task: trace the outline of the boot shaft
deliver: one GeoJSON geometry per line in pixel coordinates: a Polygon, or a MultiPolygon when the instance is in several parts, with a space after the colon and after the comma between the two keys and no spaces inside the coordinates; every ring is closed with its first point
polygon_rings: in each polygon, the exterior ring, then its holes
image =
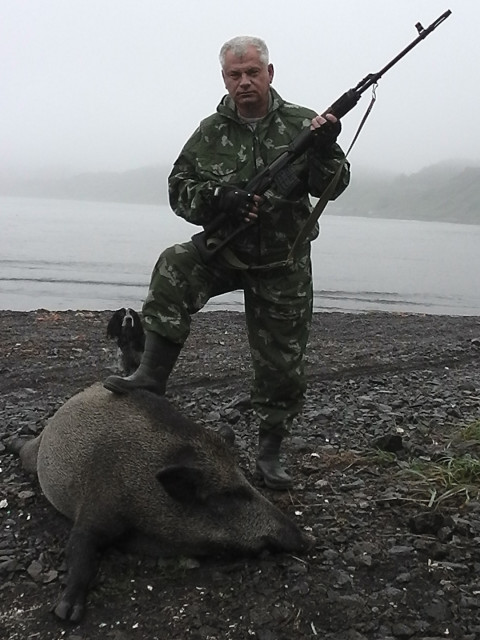
{"type": "Polygon", "coordinates": [[[174,343],[154,332],[146,331],[145,348],[138,369],[130,376],[123,378],[119,376],[110,376],[104,381],[104,386],[111,391],[118,394],[124,394],[135,389],[146,389],[158,395],[165,395],[167,381],[180,353],[182,345],[174,343]]]}

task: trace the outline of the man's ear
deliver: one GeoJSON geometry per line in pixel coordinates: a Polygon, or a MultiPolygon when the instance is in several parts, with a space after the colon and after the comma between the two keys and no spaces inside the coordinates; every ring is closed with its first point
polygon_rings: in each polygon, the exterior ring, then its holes
{"type": "Polygon", "coordinates": [[[272,83],[274,75],[274,68],[272,63],[270,63],[267,68],[268,73],[270,81],[270,85],[272,83]]]}

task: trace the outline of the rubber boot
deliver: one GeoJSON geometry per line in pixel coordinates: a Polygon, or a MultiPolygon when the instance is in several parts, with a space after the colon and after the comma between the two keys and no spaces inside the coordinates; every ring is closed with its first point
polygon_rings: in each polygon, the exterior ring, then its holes
{"type": "Polygon", "coordinates": [[[154,332],[147,331],[144,350],[139,367],[133,374],[125,378],[113,375],[108,377],[104,383],[104,387],[117,394],[126,394],[135,389],[143,389],[148,390],[158,395],[164,395],[166,390],[166,384],[169,376],[181,351],[182,345],[174,343],[154,332]]]}
{"type": "Polygon", "coordinates": [[[271,489],[278,490],[285,490],[291,488],[293,483],[292,479],[281,465],[279,457],[281,444],[283,439],[282,435],[267,431],[260,431],[259,440],[259,449],[256,464],[257,469],[260,473],[266,486],[271,489]]]}

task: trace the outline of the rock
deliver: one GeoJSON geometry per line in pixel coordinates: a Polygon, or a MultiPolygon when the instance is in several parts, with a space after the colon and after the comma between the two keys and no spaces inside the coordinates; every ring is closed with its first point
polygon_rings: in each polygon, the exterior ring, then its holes
{"type": "Polygon", "coordinates": [[[35,492],[30,490],[25,490],[18,493],[18,497],[21,501],[25,502],[30,500],[35,497],[35,492]]]}
{"type": "MultiPolygon", "coordinates": [[[[351,314],[331,312],[314,314],[306,368],[308,383],[303,412],[284,444],[285,459],[296,482],[293,491],[268,493],[270,499],[318,539],[310,551],[295,559],[288,554],[269,554],[240,561],[225,559],[151,562],[111,553],[103,578],[92,592],[92,604],[84,633],[77,628],[65,631],[66,640],[101,634],[114,640],[139,636],[220,640],[256,637],[265,640],[314,640],[380,640],[456,638],[471,640],[480,636],[480,503],[471,489],[468,502],[462,492],[437,503],[443,487],[437,485],[436,504],[429,510],[432,485],[424,485],[410,472],[417,462],[438,462],[444,455],[480,457],[480,444],[477,439],[463,440],[464,427],[478,423],[480,405],[479,318],[377,313],[351,314]],[[396,456],[371,456],[375,442],[396,456]],[[131,605],[124,606],[126,593],[131,605]]],[[[0,365],[4,371],[0,399],[1,446],[14,434],[30,436],[42,429],[46,419],[74,392],[108,375],[114,353],[104,333],[109,312],[0,312],[0,365]]],[[[5,637],[58,637],[58,626],[48,614],[55,583],[61,579],[62,551],[69,527],[51,511],[32,480],[21,471],[17,458],[2,451],[0,463],[2,482],[0,518],[0,616],[5,637]]],[[[194,315],[190,336],[172,375],[168,393],[173,403],[214,430],[223,425],[235,436],[235,454],[248,476],[253,478],[259,425],[248,395],[251,371],[243,314],[217,311],[194,315]]]]}
{"type": "Polygon", "coordinates": [[[436,535],[442,527],[446,526],[451,527],[453,524],[451,517],[445,517],[442,513],[435,511],[429,511],[427,512],[421,513],[411,517],[408,522],[410,530],[411,531],[416,534],[431,534],[436,535]]]}
{"type": "Polygon", "coordinates": [[[415,629],[406,624],[402,623],[393,624],[391,629],[392,633],[395,638],[407,639],[413,637],[415,633],[415,629]]]}
{"type": "Polygon", "coordinates": [[[401,436],[397,434],[386,434],[388,435],[381,436],[375,439],[372,443],[372,447],[385,451],[395,453],[401,451],[403,447],[403,440],[401,436]]]}
{"type": "Polygon", "coordinates": [[[14,558],[6,558],[8,559],[4,559],[0,560],[0,575],[5,575],[9,573],[17,570],[19,566],[18,561],[14,558]]]}
{"type": "Polygon", "coordinates": [[[34,561],[30,563],[30,564],[27,568],[27,572],[33,580],[38,581],[40,580],[41,575],[43,571],[43,567],[40,562],[36,561],[34,561]]]}

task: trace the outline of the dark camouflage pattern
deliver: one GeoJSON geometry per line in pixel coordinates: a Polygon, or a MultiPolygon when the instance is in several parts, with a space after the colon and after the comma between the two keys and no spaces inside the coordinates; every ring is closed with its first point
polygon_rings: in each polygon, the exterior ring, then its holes
{"type": "MultiPolygon", "coordinates": [[[[272,104],[268,115],[257,124],[254,130],[237,116],[232,99],[226,95],[217,108],[217,112],[203,121],[184,146],[169,177],[169,194],[171,207],[177,215],[194,224],[207,225],[217,214],[212,205],[213,192],[217,186],[226,184],[244,187],[257,173],[281,154],[295,137],[309,126],[315,111],[286,102],[271,88],[272,104]]],[[[275,185],[264,194],[265,200],[261,207],[258,222],[237,237],[229,247],[241,258],[251,264],[267,264],[286,258],[294,241],[312,209],[309,195],[319,197],[335,174],[340,163],[346,161],[341,148],[335,143],[328,151],[321,154],[310,151],[291,165],[297,179],[294,189],[286,195],[282,186],[275,185]]],[[[347,187],[349,180],[349,167],[346,163],[332,200],[347,187]]],[[[307,240],[312,240],[319,234],[317,224],[307,240]]],[[[230,230],[227,226],[217,235],[222,236],[230,230]]]]}
{"type": "Polygon", "coordinates": [[[254,374],[252,389],[252,403],[265,428],[284,434],[301,409],[305,387],[303,360],[311,323],[312,305],[312,286],[310,257],[307,251],[292,267],[262,271],[237,270],[214,261],[204,265],[192,241],[170,247],[161,254],[153,271],[149,292],[143,308],[145,329],[154,331],[174,342],[183,344],[189,335],[192,315],[201,309],[210,298],[232,290],[243,289],[245,298],[245,314],[254,374]]]}
{"type": "MultiPolygon", "coordinates": [[[[245,314],[253,367],[252,402],[261,422],[261,430],[273,430],[284,436],[301,409],[306,386],[303,361],[311,323],[313,299],[310,254],[310,243],[318,234],[318,224],[296,253],[294,263],[280,268],[256,269],[285,259],[312,209],[309,196],[320,196],[342,163],[343,167],[333,198],[337,197],[349,183],[349,166],[340,147],[336,143],[326,151],[311,150],[296,161],[281,184],[274,184],[264,195],[257,222],[235,239],[228,249],[247,267],[242,269],[226,255],[220,255],[205,265],[192,241],[178,244],[164,251],[155,266],[143,312],[146,330],[152,330],[174,342],[184,344],[190,330],[191,316],[203,308],[210,298],[237,289],[244,290],[245,314]]],[[[207,225],[217,214],[211,203],[216,186],[228,184],[243,187],[265,166],[274,160],[299,133],[309,126],[316,112],[286,102],[272,89],[271,107],[268,114],[253,128],[238,118],[231,97],[225,96],[214,114],[202,122],[181,151],[169,178],[170,205],[176,214],[197,225],[207,225]]]]}

